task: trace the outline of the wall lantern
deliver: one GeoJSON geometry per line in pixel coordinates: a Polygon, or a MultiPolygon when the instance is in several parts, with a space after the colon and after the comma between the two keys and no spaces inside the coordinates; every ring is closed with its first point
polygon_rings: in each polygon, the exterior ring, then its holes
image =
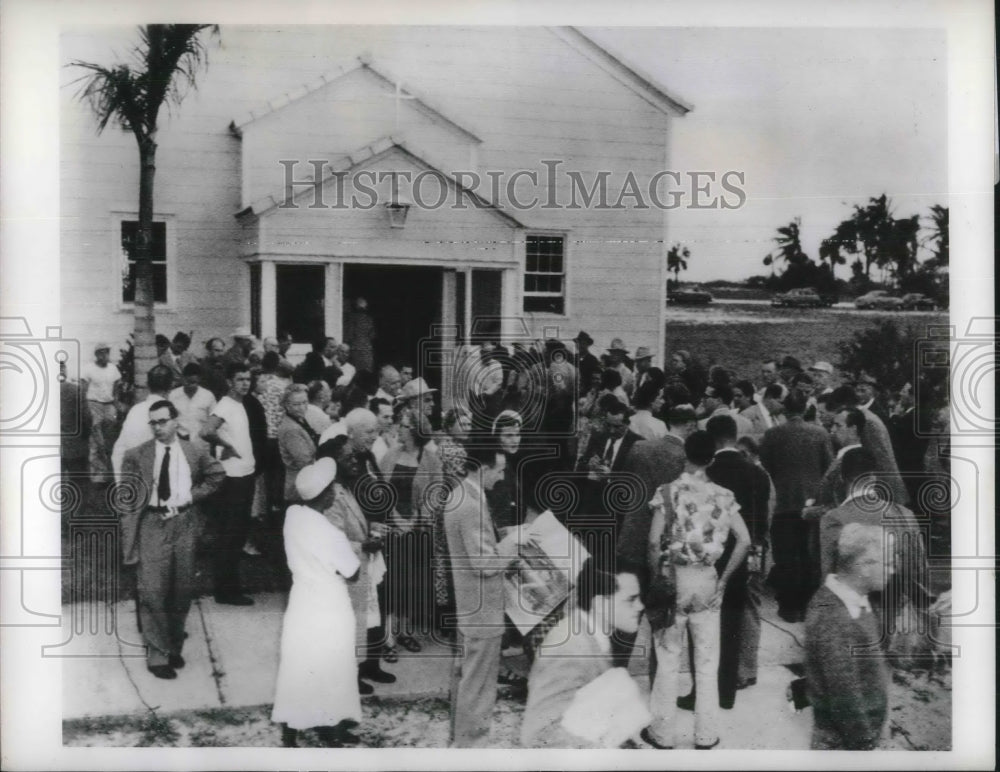
{"type": "Polygon", "coordinates": [[[399,191],[397,173],[392,173],[392,190],[390,199],[384,205],[388,214],[390,227],[396,229],[402,229],[405,225],[408,213],[413,203],[409,197],[399,191]]]}

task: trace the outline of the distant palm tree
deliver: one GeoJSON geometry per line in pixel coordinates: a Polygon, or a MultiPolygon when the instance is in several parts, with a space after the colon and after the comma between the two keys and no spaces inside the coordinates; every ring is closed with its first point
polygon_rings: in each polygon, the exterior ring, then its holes
{"type": "Polygon", "coordinates": [[[79,97],[90,105],[97,119],[100,134],[113,119],[125,130],[133,132],[138,145],[140,166],[138,224],[135,253],[134,340],[135,344],[135,385],[144,387],[147,373],[156,362],[153,276],[151,260],[157,123],[160,109],[164,103],[180,104],[184,95],[180,86],[196,87],[196,74],[207,62],[207,49],[200,33],[210,29],[212,35],[218,35],[218,25],[151,24],[139,28],[140,41],[132,50],[132,62],[107,66],[76,60],[70,64],[91,72],[81,79],[83,83],[79,97]]]}
{"type": "Polygon", "coordinates": [[[786,226],[777,228],[778,235],[772,239],[777,243],[777,248],[767,255],[763,260],[764,266],[771,266],[779,259],[784,260],[788,266],[797,265],[803,265],[810,260],[802,249],[800,232],[801,218],[796,218],[786,226]]]}
{"type": "Polygon", "coordinates": [[[847,220],[840,223],[832,236],[822,241],[819,250],[819,258],[821,263],[828,262],[830,267],[831,275],[835,276],[836,266],[846,264],[846,255],[856,255],[859,250],[857,242],[857,234],[853,221],[847,220]]]}
{"type": "Polygon", "coordinates": [[[667,257],[667,271],[674,273],[674,277],[675,285],[679,283],[679,273],[683,270],[687,270],[688,266],[687,261],[691,256],[688,248],[680,244],[676,244],[668,250],[667,257]]]}
{"type": "Polygon", "coordinates": [[[930,235],[923,240],[922,244],[933,244],[933,250],[931,260],[935,268],[947,268],[949,264],[949,208],[938,205],[934,205],[930,207],[932,225],[930,235]]]}

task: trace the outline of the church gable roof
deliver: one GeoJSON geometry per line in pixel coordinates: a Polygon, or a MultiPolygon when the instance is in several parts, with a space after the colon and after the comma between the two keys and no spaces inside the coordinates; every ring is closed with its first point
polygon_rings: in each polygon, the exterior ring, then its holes
{"type": "MultiPolygon", "coordinates": [[[[378,139],[327,165],[328,171],[318,183],[322,186],[329,184],[338,176],[377,162],[394,153],[400,153],[416,166],[439,175],[449,185],[468,197],[474,204],[472,208],[490,212],[504,221],[509,227],[524,228],[524,224],[489,200],[462,184],[452,175],[442,170],[441,166],[426,160],[426,155],[411,146],[401,138],[389,136],[378,139]]],[[[280,194],[264,196],[236,214],[239,219],[248,216],[260,217],[276,209],[289,200],[296,201],[308,195],[312,195],[311,188],[300,188],[297,192],[292,188],[285,188],[280,194]]],[[[305,174],[298,182],[310,181],[309,175],[305,174]]]]}
{"type": "Polygon", "coordinates": [[[629,62],[619,53],[611,51],[605,44],[599,43],[576,27],[547,27],[553,34],[572,48],[602,68],[617,80],[664,113],[678,115],[683,115],[692,110],[693,106],[681,98],[669,92],[651,76],[629,62]]]}
{"type": "Polygon", "coordinates": [[[303,85],[279,98],[269,101],[259,109],[251,112],[231,122],[230,131],[240,138],[246,128],[265,117],[277,112],[309,95],[329,86],[344,77],[359,70],[363,70],[384,86],[393,91],[399,91],[402,98],[433,120],[449,127],[469,141],[479,144],[483,141],[473,130],[445,114],[423,95],[408,86],[404,88],[400,85],[403,81],[388,71],[381,65],[376,65],[370,55],[364,54],[320,76],[318,80],[303,85]]]}

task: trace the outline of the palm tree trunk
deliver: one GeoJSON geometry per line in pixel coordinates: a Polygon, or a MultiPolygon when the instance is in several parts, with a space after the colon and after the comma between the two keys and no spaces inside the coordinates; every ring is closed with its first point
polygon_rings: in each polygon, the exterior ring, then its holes
{"type": "Polygon", "coordinates": [[[151,259],[156,143],[151,137],[139,142],[140,166],[139,201],[139,218],[136,251],[134,313],[135,381],[137,389],[143,394],[147,393],[147,374],[156,363],[153,274],[151,259]]]}

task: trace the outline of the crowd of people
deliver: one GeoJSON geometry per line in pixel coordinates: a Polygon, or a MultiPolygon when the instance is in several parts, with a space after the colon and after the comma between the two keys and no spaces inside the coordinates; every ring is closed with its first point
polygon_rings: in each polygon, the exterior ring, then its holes
{"type": "Polygon", "coordinates": [[[805,623],[807,689],[815,715],[814,748],[876,748],[886,717],[886,659],[851,657],[852,646],[885,653],[906,615],[927,613],[927,540],[950,526],[932,519],[920,486],[947,472],[947,405],[915,405],[912,386],[887,394],[866,373],[839,373],[829,362],[800,363],[793,355],[762,362],[758,373],[735,372],[721,363],[705,369],[688,351],[675,350],[661,370],[645,345],[632,352],[618,337],[597,357],[591,336],[503,345],[495,337],[461,348],[446,406],[412,362],[354,363],[350,346],[322,336],[299,365],[289,361],[289,336],[257,341],[243,329],[228,348],[221,338],[209,339],[201,358],[191,354],[189,334],[159,339],[160,360],[147,375],[149,396],[125,412],[120,403],[120,374],[102,343],[81,373],[85,432],[65,439],[64,465],[134,489],[120,511],[125,563],[136,565],[138,606],[151,674],[171,681],[183,665],[184,620],[196,591],[195,562],[200,543],[208,542],[215,602],[245,607],[255,603],[240,579],[243,560],[262,554],[289,592],[273,712],[287,746],[295,746],[298,731],[314,727],[331,747],[358,742],[351,730],[362,720],[359,697],[397,679],[384,665],[436,641],[453,645],[458,655],[451,689],[453,746],[487,746],[498,682],[512,681],[501,665],[503,649],[521,648],[531,661],[522,739],[526,747],[611,747],[639,741],[659,749],[676,747],[676,710],[695,711],[695,748],[710,749],[720,742],[716,717],[757,681],[761,597],[773,592],[782,621],[805,623]],[[550,513],[585,547],[590,558],[572,570],[569,596],[525,634],[506,619],[503,578],[518,569],[528,525],[550,513]],[[628,688],[599,691],[640,655],[649,659],[649,705],[610,711],[628,688]],[[678,695],[679,673],[687,649],[696,682],[691,694],[678,695]],[[936,414],[937,437],[917,431],[920,411],[936,414]],[[652,632],[653,647],[635,647],[643,614],[652,632]],[[640,727],[622,725],[624,715],[643,717],[640,727]],[[585,703],[592,720],[573,722],[585,703]]]}

